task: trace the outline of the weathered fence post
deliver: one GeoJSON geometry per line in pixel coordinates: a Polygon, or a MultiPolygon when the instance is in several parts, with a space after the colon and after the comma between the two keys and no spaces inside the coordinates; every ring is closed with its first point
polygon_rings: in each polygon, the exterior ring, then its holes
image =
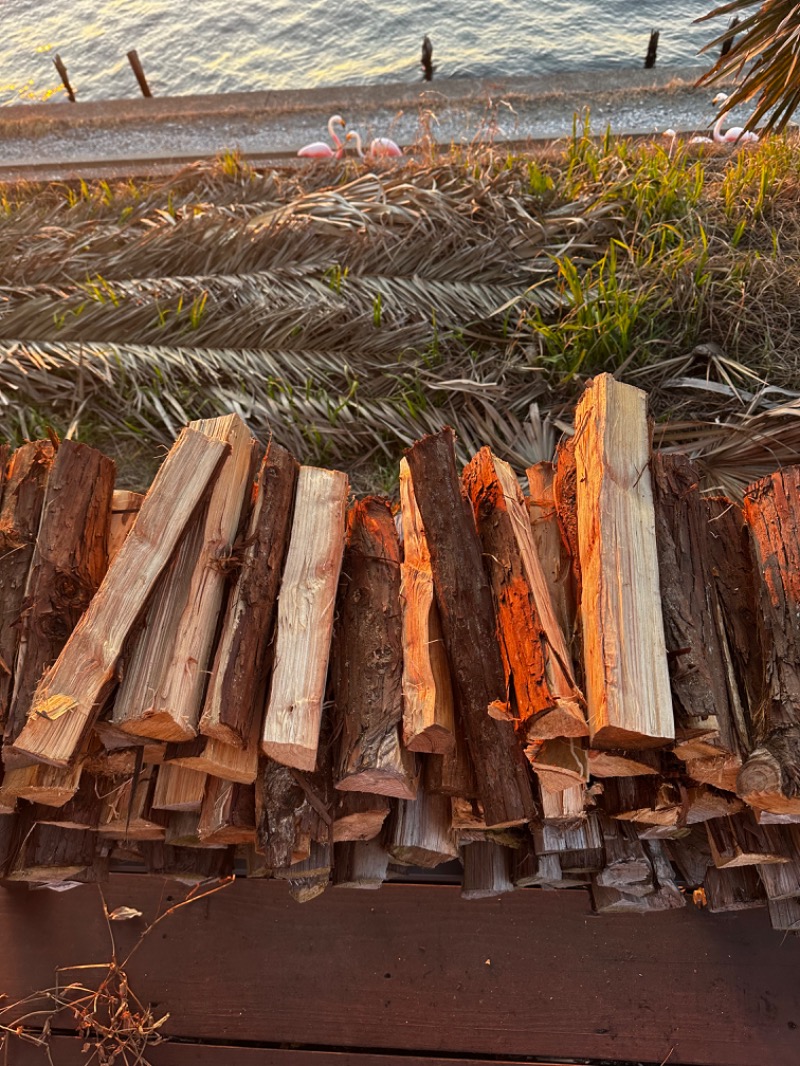
{"type": "Polygon", "coordinates": [[[421,63],[423,70],[423,76],[425,81],[430,81],[433,79],[434,67],[432,62],[433,48],[432,44],[427,34],[423,40],[422,48],[421,63]]]}
{"type": "Polygon", "coordinates": [[[76,102],[76,95],[69,81],[66,67],[61,59],[60,55],[55,54],[53,61],[68,95],[70,102],[76,102]]]}
{"type": "Polygon", "coordinates": [[[142,93],[145,98],[150,98],[152,95],[147,82],[144,71],[136,50],[132,50],[127,53],[127,57],[135,75],[142,93]]]}
{"type": "Polygon", "coordinates": [[[651,69],[655,67],[656,63],[656,58],[659,36],[659,30],[652,30],[644,63],[644,69],[651,69]]]}

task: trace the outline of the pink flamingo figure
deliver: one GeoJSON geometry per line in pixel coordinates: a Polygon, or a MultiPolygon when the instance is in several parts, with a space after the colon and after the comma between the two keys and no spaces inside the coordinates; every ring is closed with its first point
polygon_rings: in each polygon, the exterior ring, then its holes
{"type": "MultiPolygon", "coordinates": [[[[721,129],[726,114],[722,113],[719,117],[712,131],[713,138],[716,143],[759,143],[759,137],[755,132],[745,130],[743,127],[731,127],[723,134],[721,129]]],[[[715,105],[723,102],[727,99],[727,95],[723,93],[718,93],[711,102],[715,105]]]]}
{"type": "Polygon", "coordinates": [[[298,157],[319,158],[341,158],[344,154],[345,147],[333,127],[340,126],[343,130],[346,124],[343,118],[337,114],[328,119],[327,127],[329,136],[333,142],[334,148],[324,142],[314,142],[301,148],[297,153],[298,157]]]}
{"type": "Polygon", "coordinates": [[[376,138],[372,140],[365,154],[360,134],[356,131],[349,131],[346,136],[346,141],[355,140],[357,156],[362,159],[373,159],[383,157],[403,157],[403,151],[394,141],[388,138],[376,138]]]}

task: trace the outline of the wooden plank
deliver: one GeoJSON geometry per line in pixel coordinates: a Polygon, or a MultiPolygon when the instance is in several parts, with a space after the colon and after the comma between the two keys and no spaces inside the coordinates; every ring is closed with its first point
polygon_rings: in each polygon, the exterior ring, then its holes
{"type": "Polygon", "coordinates": [[[675,737],[663,621],[661,613],[653,495],[649,466],[650,456],[646,394],[603,373],[589,385],[575,413],[575,454],[578,494],[578,534],[582,580],[581,611],[590,732],[593,747],[630,748],[661,746],[675,737]]]}
{"type": "Polygon", "coordinates": [[[453,431],[449,428],[420,440],[406,454],[428,541],[435,590],[442,623],[442,628],[470,754],[475,768],[479,791],[488,825],[518,824],[530,820],[534,813],[530,778],[524,756],[508,716],[508,696],[501,653],[497,643],[491,590],[482,564],[482,550],[471,509],[456,470],[453,431]]]}
{"type": "MultiPolygon", "coordinates": [[[[183,1043],[171,1041],[146,1051],[147,1061],[154,1066],[525,1066],[530,1063],[530,1059],[441,1058],[437,1056],[403,1055],[399,1061],[397,1055],[352,1051],[329,1051],[243,1046],[239,1045],[183,1043]]],[[[82,1038],[55,1034],[48,1042],[53,1062],[59,1066],[86,1066],[87,1054],[82,1052],[82,1038]]],[[[18,1040],[11,1040],[9,1044],[11,1066],[43,1066],[43,1050],[18,1040]]],[[[558,1066],[539,1061],[538,1066],[558,1066]]]]}
{"type": "Polygon", "coordinates": [[[42,761],[65,767],[73,758],[99,704],[111,685],[122,647],[188,521],[207,488],[228,447],[223,441],[214,441],[197,431],[184,430],[157,474],[131,532],[109,568],[101,586],[52,669],[47,672],[37,687],[32,713],[15,746],[42,761]]]}
{"type": "Polygon", "coordinates": [[[455,751],[455,726],[452,684],[441,629],[438,608],[435,601],[428,544],[415,496],[407,459],[402,459],[400,465],[400,491],[403,538],[403,561],[401,567],[401,599],[403,614],[403,742],[409,750],[441,754],[455,751]]]}
{"type": "Polygon", "coordinates": [[[334,713],[340,740],[334,763],[334,783],[337,790],[366,792],[406,799],[416,797],[418,773],[415,756],[402,747],[400,733],[403,715],[403,654],[400,597],[400,545],[388,501],[372,496],[356,502],[348,512],[347,537],[338,596],[338,612],[333,651],[334,713]]]}
{"type": "Polygon", "coordinates": [[[271,758],[302,770],[311,770],[315,768],[333,623],[336,593],[344,547],[345,515],[348,481],[344,473],[302,466],[298,478],[294,518],[279,600],[275,657],[271,687],[262,735],[262,750],[271,758]]]}
{"type": "MultiPolygon", "coordinates": [[[[165,1033],[204,1040],[313,1044],[327,1048],[402,1049],[420,1054],[521,1056],[662,1062],[666,1058],[696,1066],[796,1066],[800,999],[800,941],[770,933],[763,910],[711,916],[692,907],[661,915],[591,918],[586,893],[519,891],[497,900],[460,901],[458,887],[386,885],[365,900],[361,893],[330,890],[310,907],[296,908],[283,884],[270,881],[239,881],[203,902],[182,908],[159,926],[132,958],[128,971],[135,994],[169,1015],[165,1033]],[[342,968],[333,944],[348,944],[348,965],[342,968]],[[575,1022],[575,999],[582,1003],[580,1025],[575,1022]]],[[[0,985],[11,1001],[52,984],[55,966],[99,961],[108,957],[108,933],[93,885],[62,894],[0,889],[0,985]]],[[[185,896],[185,890],[156,878],[114,874],[105,890],[109,908],[125,905],[144,911],[144,921],[185,896]]],[[[142,934],[142,919],[114,928],[121,958],[142,934]]]]}

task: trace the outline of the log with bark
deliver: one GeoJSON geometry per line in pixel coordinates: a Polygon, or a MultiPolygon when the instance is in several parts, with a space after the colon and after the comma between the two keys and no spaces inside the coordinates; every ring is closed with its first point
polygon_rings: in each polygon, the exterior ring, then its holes
{"type": "Polygon", "coordinates": [[[433,578],[445,642],[467,740],[487,821],[491,825],[513,825],[529,821],[535,812],[527,764],[510,720],[504,670],[496,636],[491,592],[482,563],[482,550],[470,508],[456,471],[453,430],[448,429],[419,441],[406,454],[429,546],[433,578]]]}
{"type": "Polygon", "coordinates": [[[0,513],[0,727],[5,725],[13,690],[14,667],[20,636],[20,624],[27,579],[39,527],[46,483],[53,462],[54,450],[50,440],[25,443],[13,453],[6,471],[0,513]]]}
{"type": "Polygon", "coordinates": [[[47,482],[41,520],[27,578],[14,673],[14,688],[3,740],[6,765],[26,765],[33,753],[14,753],[13,745],[25,728],[38,684],[45,670],[54,663],[103,580],[108,566],[107,541],[115,473],[114,463],[96,449],[68,440],[59,445],[47,482]]]}
{"type": "Polygon", "coordinates": [[[555,614],[540,560],[536,551],[522,495],[515,476],[509,465],[495,457],[488,448],[482,448],[463,471],[465,488],[471,502],[495,605],[498,637],[503,659],[507,686],[513,686],[513,703],[520,726],[531,739],[586,736],[588,732],[582,696],[577,690],[565,637],[555,614]]]}
{"type": "Polygon", "coordinates": [[[752,805],[777,812],[800,812],[800,467],[795,466],[774,474],[749,487],[745,496],[745,516],[753,535],[761,577],[761,610],[767,642],[765,695],[759,720],[755,726],[755,747],[739,773],[737,792],[752,805]]]}
{"type": "Polygon", "coordinates": [[[591,744],[598,748],[638,748],[665,745],[675,737],[663,621],[659,601],[659,579],[652,486],[649,468],[649,436],[645,393],[604,373],[589,384],[575,414],[575,446],[578,535],[582,584],[580,607],[591,744]]]}
{"type": "Polygon", "coordinates": [[[369,496],[353,505],[348,514],[347,534],[338,599],[338,617],[333,651],[334,711],[340,737],[334,769],[335,787],[342,791],[360,791],[406,799],[415,798],[418,776],[414,755],[403,748],[400,736],[403,713],[402,668],[402,623],[400,607],[400,549],[395,524],[387,501],[369,496]]]}
{"type": "Polygon", "coordinates": [[[442,634],[438,608],[435,601],[429,548],[415,496],[407,460],[402,459],[400,465],[400,490],[403,542],[403,560],[401,566],[401,598],[403,625],[403,743],[409,750],[441,754],[455,751],[455,724],[452,685],[442,634]]]}
{"type": "Polygon", "coordinates": [[[15,749],[47,763],[64,766],[71,761],[115,679],[115,671],[125,642],[140,615],[157,580],[169,560],[177,542],[213,478],[228,446],[193,430],[184,430],[162,465],[146,497],[133,528],[107,572],[103,583],[53,666],[41,679],[34,695],[32,712],[15,745],[15,749]]]}
{"type": "Polygon", "coordinates": [[[378,836],[390,811],[390,800],[385,796],[356,792],[343,792],[337,797],[333,810],[333,842],[360,841],[368,841],[378,836]]]}
{"type": "Polygon", "coordinates": [[[271,758],[301,770],[313,770],[316,763],[337,588],[344,547],[346,503],[349,483],[345,474],[303,466],[299,472],[292,529],[279,599],[275,656],[270,692],[262,734],[262,751],[271,758]]]}
{"type": "Polygon", "coordinates": [[[280,579],[288,543],[299,465],[288,451],[271,442],[262,462],[256,488],[256,497],[248,525],[237,578],[229,599],[200,724],[200,732],[235,748],[248,745],[254,721],[258,719],[259,732],[264,708],[264,698],[280,579]]]}

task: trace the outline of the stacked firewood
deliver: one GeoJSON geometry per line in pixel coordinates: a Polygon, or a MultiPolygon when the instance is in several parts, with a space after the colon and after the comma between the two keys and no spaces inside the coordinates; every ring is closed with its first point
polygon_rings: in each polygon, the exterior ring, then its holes
{"type": "Polygon", "coordinates": [[[351,502],[345,473],[301,466],[282,447],[258,444],[238,415],[193,422],[180,434],[146,496],[114,490],[114,464],[84,444],[39,440],[5,456],[0,517],[0,721],[4,725],[0,787],[0,868],[7,879],[62,884],[103,878],[112,863],[132,863],[191,883],[245,869],[248,875],[286,879],[296,899],[310,899],[330,885],[375,888],[400,868],[461,864],[464,897],[480,898],[524,887],[589,887],[597,911],[662,911],[696,900],[714,912],[766,905],[776,928],[795,928],[800,910],[800,468],[781,471],[751,486],[743,505],[700,492],[698,471],[686,456],[651,452],[645,393],[603,374],[590,383],[575,413],[575,430],[555,459],[529,468],[525,493],[514,470],[484,447],[459,475],[449,429],[415,443],[400,465],[400,505],[373,496],[351,502]]]}

